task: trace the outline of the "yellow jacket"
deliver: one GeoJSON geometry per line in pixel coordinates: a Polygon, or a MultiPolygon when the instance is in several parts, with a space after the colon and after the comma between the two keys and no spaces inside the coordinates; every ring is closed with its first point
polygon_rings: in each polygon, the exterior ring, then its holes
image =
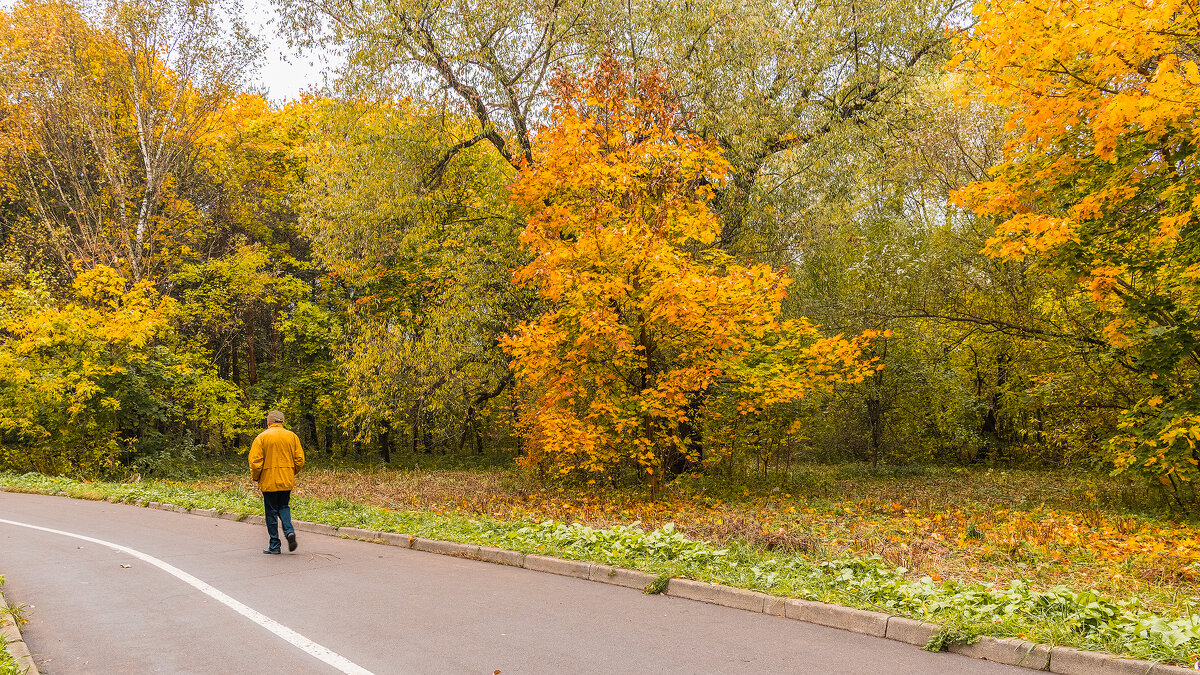
{"type": "Polygon", "coordinates": [[[305,464],[305,458],[297,435],[283,428],[282,423],[275,423],[258,435],[253,442],[249,455],[249,462],[253,480],[257,481],[261,491],[287,491],[295,488],[295,476],[305,464]]]}

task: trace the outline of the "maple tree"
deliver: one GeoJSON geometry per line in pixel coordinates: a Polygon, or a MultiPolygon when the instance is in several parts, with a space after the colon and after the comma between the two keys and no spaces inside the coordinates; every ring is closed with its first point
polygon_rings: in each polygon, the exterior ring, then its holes
{"type": "Polygon", "coordinates": [[[858,359],[863,339],[818,339],[816,327],[803,319],[781,323],[779,313],[789,280],[785,273],[765,265],[743,265],[714,245],[721,222],[708,206],[716,188],[726,180],[729,167],[714,144],[679,130],[681,115],[660,73],[642,73],[636,81],[608,57],[589,76],[557,78],[551,125],[537,134],[533,158],[512,186],[512,200],[528,217],[521,239],[534,259],[515,273],[517,282],[535,285],[550,308],[504,341],[520,385],[529,397],[522,407],[530,462],[546,458],[562,471],[600,472],[630,460],[649,478],[653,494],[661,484],[671,452],[697,458],[692,430],[705,413],[710,388],[723,384],[745,397],[737,406],[743,413],[769,402],[793,400],[837,382],[863,377],[873,367],[858,359]]]}
{"type": "Polygon", "coordinates": [[[977,90],[1008,110],[1012,138],[991,178],[969,185],[958,193],[959,202],[996,221],[995,236],[986,244],[989,255],[1008,260],[1032,259],[1047,273],[1064,275],[1102,330],[1109,352],[1139,377],[1141,390],[1125,413],[1111,445],[1116,469],[1140,471],[1179,492],[1200,475],[1200,313],[1200,182],[1194,173],[1199,136],[1200,76],[1195,47],[1200,38],[1200,19],[1193,4],[1179,2],[1129,3],[1094,0],[1083,3],[995,2],[978,6],[979,20],[959,57],[977,90]]]}

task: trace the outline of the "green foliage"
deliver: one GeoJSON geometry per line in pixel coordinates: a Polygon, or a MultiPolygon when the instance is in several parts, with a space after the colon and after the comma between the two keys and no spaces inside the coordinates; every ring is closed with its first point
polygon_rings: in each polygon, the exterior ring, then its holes
{"type": "Polygon", "coordinates": [[[148,283],[130,285],[111,268],[99,267],[77,275],[73,299],[62,306],[55,304],[38,278],[6,280],[0,290],[0,449],[0,466],[54,473],[117,474],[140,453],[163,449],[163,433],[188,428],[230,434],[241,417],[239,392],[217,376],[179,340],[173,329],[178,307],[172,299],[160,297],[148,283]]]}
{"type": "MultiPolygon", "coordinates": [[[[5,603],[0,603],[0,628],[7,623],[14,623],[19,627],[27,622],[27,615],[28,607],[24,605],[9,605],[5,603]]],[[[1,642],[0,645],[0,675],[24,675],[25,671],[21,669],[16,661],[1,642]]],[[[0,590],[4,588],[5,578],[0,575],[0,590]]]]}
{"type": "Polygon", "coordinates": [[[182,266],[171,278],[174,296],[180,301],[182,321],[188,329],[186,334],[201,342],[229,341],[234,332],[242,329],[246,314],[255,306],[294,302],[305,295],[308,289],[301,280],[287,273],[286,269],[292,261],[285,257],[273,255],[260,246],[242,244],[224,256],[182,266]]]}
{"type": "Polygon", "coordinates": [[[309,166],[300,227],[314,241],[314,254],[352,289],[344,330],[335,335],[337,369],[346,381],[342,422],[359,440],[401,445],[400,434],[408,435],[410,447],[430,451],[435,447],[480,450],[508,436],[506,360],[497,342],[528,310],[530,298],[511,284],[511,269],[523,258],[516,238],[519,228],[502,196],[512,169],[486,145],[457,148],[461,130],[413,102],[378,101],[374,106],[331,102],[324,106],[309,166]]]}
{"type": "Polygon", "coordinates": [[[25,675],[25,671],[19,667],[15,659],[5,649],[0,649],[0,675],[25,675]]]}
{"type": "Polygon", "coordinates": [[[1130,374],[1119,408],[1125,410],[1110,443],[1114,471],[1138,473],[1164,486],[1186,507],[1197,496],[1193,484],[1200,476],[1200,276],[1200,228],[1195,214],[1200,204],[1200,186],[1190,168],[1197,163],[1200,99],[1194,84],[1198,67],[1191,49],[1200,33],[1200,15],[1192,6],[1131,6],[1109,0],[1076,4],[1000,2],[982,9],[970,35],[960,43],[964,92],[1005,106],[1012,138],[987,175],[957,191],[956,200],[992,222],[995,229],[985,251],[1000,260],[1020,261],[1063,278],[1065,303],[1076,304],[1103,338],[1088,345],[1090,356],[1120,363],[1130,374]]]}
{"type": "Polygon", "coordinates": [[[796,282],[786,310],[809,316],[831,331],[891,330],[892,338],[876,341],[873,355],[885,365],[878,374],[823,405],[779,411],[779,420],[800,422],[807,439],[795,452],[829,460],[858,459],[896,463],[1004,461],[1049,464],[1101,462],[1103,444],[1134,381],[1124,362],[1093,351],[1104,339],[1091,314],[1081,308],[1075,287],[1060,275],[1025,262],[990,258],[982,252],[994,224],[946,203],[951,190],[980,177],[1002,150],[1002,111],[977,100],[955,101],[953,76],[932,73],[913,84],[921,93],[907,108],[906,115],[864,125],[856,131],[830,135],[773,164],[783,182],[768,186],[778,218],[798,224],[785,243],[804,252],[791,269],[796,282]]]}
{"type": "Polygon", "coordinates": [[[18,627],[28,623],[28,607],[24,605],[9,605],[0,607],[0,625],[10,622],[15,623],[18,627]]]}
{"type": "Polygon", "coordinates": [[[663,574],[658,576],[643,588],[643,593],[650,595],[658,595],[664,593],[667,589],[672,576],[668,574],[663,574]]]}
{"type": "MultiPolygon", "coordinates": [[[[300,278],[309,267],[283,252],[261,245],[240,245],[225,256],[183,266],[171,279],[181,308],[180,333],[191,337],[193,351],[211,354],[224,376],[242,391],[246,402],[242,413],[249,422],[241,430],[256,431],[266,409],[281,409],[289,420],[326,428],[339,426],[346,409],[338,393],[346,387],[333,362],[333,350],[340,337],[339,317],[333,302],[317,302],[311,285],[300,278]]],[[[307,441],[317,436],[314,429],[305,429],[307,441]]],[[[325,438],[317,437],[322,450],[325,438]]]]}
{"type": "Polygon", "coordinates": [[[957,645],[971,644],[979,640],[979,636],[956,628],[942,628],[932,635],[927,643],[922,648],[928,651],[937,652],[944,651],[948,646],[957,645]]]}
{"type": "Polygon", "coordinates": [[[579,524],[566,524],[547,521],[524,526],[505,535],[505,540],[509,545],[520,549],[549,544],[559,550],[571,553],[578,557],[614,564],[628,564],[632,561],[675,561],[685,564],[709,565],[726,554],[726,550],[713,548],[710,544],[690,540],[677,531],[671,523],[648,533],[634,525],[620,525],[604,529],[598,529],[579,524]]]}

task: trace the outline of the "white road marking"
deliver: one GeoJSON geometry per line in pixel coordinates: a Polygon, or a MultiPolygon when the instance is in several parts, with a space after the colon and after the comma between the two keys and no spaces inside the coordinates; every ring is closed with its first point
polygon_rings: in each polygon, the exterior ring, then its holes
{"type": "Polygon", "coordinates": [[[59,530],[0,518],[0,522],[70,537],[101,545],[125,553],[157,567],[181,580],[277,635],[298,648],[344,673],[352,675],[372,675],[372,673],[329,649],[318,644],[229,596],[205,582],[155,557],[121,545],[87,536],[59,530]]]}

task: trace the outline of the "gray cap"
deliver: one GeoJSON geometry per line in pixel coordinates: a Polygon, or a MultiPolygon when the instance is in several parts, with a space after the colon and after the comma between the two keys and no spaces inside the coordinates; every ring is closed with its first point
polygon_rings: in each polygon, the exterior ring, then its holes
{"type": "Polygon", "coordinates": [[[276,423],[284,423],[285,419],[284,413],[280,411],[276,410],[271,410],[267,415],[266,420],[268,425],[276,423]]]}

